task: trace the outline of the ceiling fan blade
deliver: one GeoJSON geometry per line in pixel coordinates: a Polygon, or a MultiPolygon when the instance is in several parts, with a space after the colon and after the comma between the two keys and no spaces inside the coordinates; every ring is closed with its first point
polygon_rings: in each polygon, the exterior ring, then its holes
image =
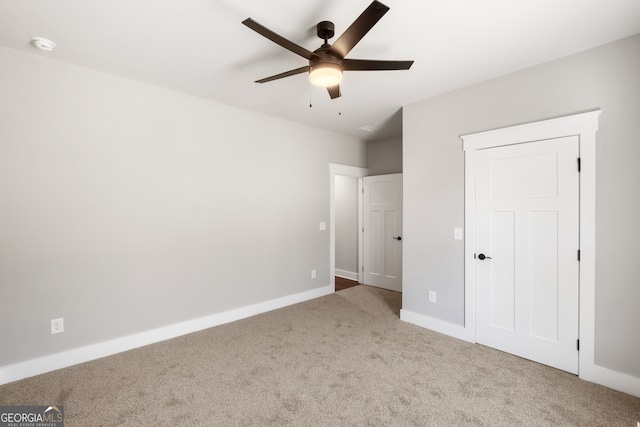
{"type": "Polygon", "coordinates": [[[314,53],[294,43],[263,26],[250,18],[249,17],[241,23],[286,49],[303,57],[309,60],[319,56],[314,53]]]}
{"type": "Polygon", "coordinates": [[[343,59],[352,49],[381,18],[390,8],[376,0],[374,0],[369,6],[351,25],[336,41],[331,47],[330,51],[336,54],[343,59]]]}
{"type": "Polygon", "coordinates": [[[355,71],[378,70],[406,70],[410,68],[414,61],[378,60],[347,59],[346,59],[342,61],[343,70],[348,71],[355,71]]]}
{"type": "Polygon", "coordinates": [[[327,89],[329,94],[331,98],[332,100],[341,96],[340,86],[339,85],[335,85],[337,86],[327,87],[327,89]]]}
{"type": "Polygon", "coordinates": [[[283,78],[310,71],[309,70],[309,66],[305,66],[292,70],[288,71],[275,75],[258,80],[254,81],[257,83],[264,83],[283,78]]]}

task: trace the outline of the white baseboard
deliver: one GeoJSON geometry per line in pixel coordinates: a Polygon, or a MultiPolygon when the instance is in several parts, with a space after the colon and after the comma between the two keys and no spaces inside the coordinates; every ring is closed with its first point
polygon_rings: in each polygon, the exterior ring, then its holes
{"type": "MultiPolygon", "coordinates": [[[[585,374],[580,376],[581,379],[588,381],[638,397],[640,397],[640,378],[626,374],[596,365],[592,365],[585,370],[585,374]]],[[[428,329],[459,339],[469,342],[475,343],[475,334],[464,327],[410,311],[405,309],[401,309],[400,316],[401,320],[428,329]]]]}
{"type": "Polygon", "coordinates": [[[401,309],[400,314],[400,319],[403,321],[453,337],[459,339],[470,342],[475,343],[475,336],[468,331],[464,326],[458,325],[438,319],[413,312],[405,309],[401,309]]]}
{"type": "Polygon", "coordinates": [[[333,293],[335,288],[331,285],[259,303],[236,309],[203,317],[115,339],[25,361],[10,365],[0,367],[0,385],[59,369],[71,366],[162,341],[238,320],[287,306],[324,296],[333,293]]]}
{"type": "Polygon", "coordinates": [[[359,281],[359,274],[356,272],[352,272],[344,270],[336,269],[335,270],[335,274],[336,276],[351,280],[359,281]]]}
{"type": "Polygon", "coordinates": [[[590,377],[584,377],[580,376],[580,378],[635,396],[640,398],[640,378],[599,366],[595,365],[592,369],[590,377]]]}

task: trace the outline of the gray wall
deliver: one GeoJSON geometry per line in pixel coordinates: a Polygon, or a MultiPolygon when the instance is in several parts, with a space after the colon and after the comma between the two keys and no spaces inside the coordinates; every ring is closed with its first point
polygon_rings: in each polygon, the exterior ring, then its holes
{"type": "Polygon", "coordinates": [[[0,366],[70,349],[329,285],[329,231],[318,231],[318,222],[329,220],[329,185],[328,162],[366,166],[366,146],[362,142],[109,75],[0,47],[0,307],[0,366]],[[65,333],[50,336],[49,319],[65,317],[65,333]],[[311,268],[318,270],[318,279],[310,279],[311,268]]]}
{"type": "Polygon", "coordinates": [[[367,160],[369,171],[369,175],[380,175],[398,173],[402,173],[403,169],[402,162],[402,136],[398,136],[377,140],[367,142],[367,160]]]}
{"type": "Polygon", "coordinates": [[[335,175],[335,268],[341,270],[358,275],[358,182],[358,178],[347,176],[335,175]]]}
{"type": "Polygon", "coordinates": [[[428,316],[462,325],[464,310],[463,242],[452,240],[452,227],[464,225],[464,161],[460,135],[535,121],[601,108],[600,129],[597,135],[597,191],[596,330],[596,364],[640,378],[640,308],[640,264],[637,259],[640,249],[640,190],[640,142],[640,34],[626,39],[404,107],[403,143],[404,187],[404,280],[403,308],[428,316]],[[427,289],[438,291],[438,304],[427,304],[427,289]]]}

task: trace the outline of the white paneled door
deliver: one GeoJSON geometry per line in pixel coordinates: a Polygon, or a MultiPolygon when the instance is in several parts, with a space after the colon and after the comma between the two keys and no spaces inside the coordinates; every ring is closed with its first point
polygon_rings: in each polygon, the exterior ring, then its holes
{"type": "Polygon", "coordinates": [[[391,175],[370,176],[363,179],[364,196],[363,223],[363,250],[364,254],[362,283],[395,291],[402,292],[402,174],[389,174],[391,175]]]}
{"type": "Polygon", "coordinates": [[[579,139],[575,136],[478,150],[476,161],[476,342],[489,346],[572,373],[578,373],[578,339],[579,267],[579,174],[578,169],[579,139]]]}

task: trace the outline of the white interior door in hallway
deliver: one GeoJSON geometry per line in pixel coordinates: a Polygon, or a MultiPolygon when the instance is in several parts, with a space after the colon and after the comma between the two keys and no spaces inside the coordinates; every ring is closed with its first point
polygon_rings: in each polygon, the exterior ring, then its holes
{"type": "Polygon", "coordinates": [[[479,150],[476,156],[476,270],[476,342],[573,373],[578,373],[579,267],[579,173],[578,169],[579,141],[577,136],[517,144],[479,150]]]}
{"type": "Polygon", "coordinates": [[[402,292],[402,174],[391,174],[387,175],[363,177],[364,198],[363,217],[364,228],[363,233],[363,247],[364,254],[362,283],[395,291],[402,292]]]}

